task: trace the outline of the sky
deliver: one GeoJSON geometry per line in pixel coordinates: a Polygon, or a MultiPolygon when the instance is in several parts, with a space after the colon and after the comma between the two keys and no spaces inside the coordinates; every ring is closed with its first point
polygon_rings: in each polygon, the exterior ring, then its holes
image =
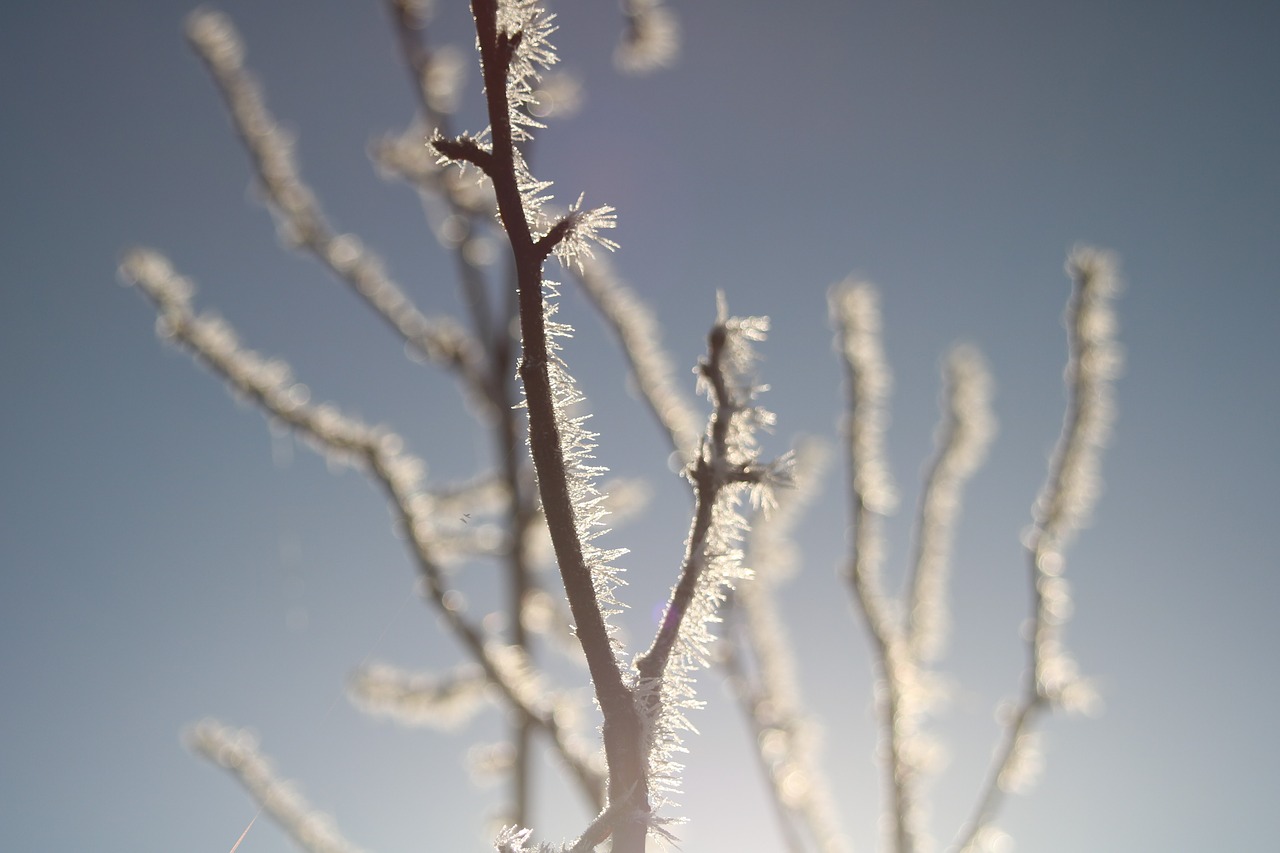
{"type": "MultiPolygon", "coordinates": [[[[561,66],[583,80],[582,110],[539,133],[532,163],[566,204],[578,196],[618,208],[616,268],[657,315],[675,363],[693,368],[722,289],[733,312],[772,317],[760,371],[779,424],[766,449],[778,453],[801,435],[837,441],[843,389],[826,316],[827,287],[853,273],[879,286],[894,389],[888,447],[904,508],[889,525],[891,571],[903,565],[918,480],[936,419],[939,357],[957,340],[979,345],[994,372],[1000,433],[971,487],[956,538],[951,642],[942,664],[952,698],[932,728],[948,755],[930,786],[930,832],[945,843],[968,812],[996,735],[992,709],[1020,683],[1027,590],[1020,539],[1062,419],[1066,251],[1079,241],[1116,251],[1127,287],[1117,306],[1126,361],[1100,507],[1066,557],[1075,603],[1067,644],[1104,697],[1099,716],[1048,720],[1041,781],[1008,803],[1000,823],[1021,851],[1263,849],[1279,834],[1280,737],[1266,720],[1277,705],[1280,581],[1273,533],[1280,427],[1280,158],[1280,9],[1268,2],[1013,2],[901,0],[676,3],[684,44],[676,66],[643,79],[618,75],[610,58],[621,25],[614,2],[557,4],[561,66]]],[[[235,782],[185,749],[181,732],[207,715],[254,730],[280,770],[367,851],[480,850],[504,792],[468,777],[467,749],[502,736],[494,710],[457,731],[406,730],[362,714],[343,697],[345,678],[370,659],[426,671],[450,668],[462,654],[414,595],[412,568],[376,489],[279,434],[182,354],[156,341],[152,308],[117,282],[116,264],[131,245],[155,246],[199,284],[198,305],[224,315],[252,348],[287,359],[314,394],[398,429],[440,483],[484,467],[488,447],[447,376],[409,361],[375,318],[313,262],[281,247],[213,88],[181,37],[186,4],[149,0],[66,6],[18,0],[0,10],[0,217],[0,401],[0,825],[11,850],[229,851],[255,810],[235,782]]],[[[335,224],[364,238],[425,311],[461,314],[453,271],[408,188],[379,178],[365,154],[370,140],[408,126],[414,106],[380,5],[319,0],[235,0],[221,5],[237,24],[273,111],[296,136],[301,167],[335,224]]],[[[782,592],[807,706],[823,727],[825,768],[855,849],[874,849],[880,809],[868,653],[839,570],[848,542],[843,474],[834,460],[821,496],[799,526],[802,568],[782,592]]],[[[608,545],[628,548],[623,631],[635,649],[674,575],[688,522],[687,490],[667,469],[662,438],[628,391],[618,351],[582,298],[566,287],[562,313],[579,331],[564,352],[590,403],[602,466],[651,481],[650,507],[609,534],[608,545]]],[[[707,673],[681,803],[683,850],[781,850],[727,691],[707,673]]],[[[539,838],[572,837],[588,819],[551,766],[536,792],[539,838]]],[[[470,49],[466,8],[442,0],[433,38],[470,49]]],[[[239,850],[255,853],[292,849],[276,827],[258,821],[239,850]]],[[[482,130],[477,72],[466,80],[459,126],[482,130]]],[[[494,590],[481,569],[466,579],[478,609],[494,590]]]]}

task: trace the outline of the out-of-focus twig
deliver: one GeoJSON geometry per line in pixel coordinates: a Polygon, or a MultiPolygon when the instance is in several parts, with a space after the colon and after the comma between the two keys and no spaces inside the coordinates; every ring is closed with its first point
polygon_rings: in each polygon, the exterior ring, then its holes
{"type": "Polygon", "coordinates": [[[476,345],[462,329],[450,321],[429,318],[422,314],[388,274],[382,261],[355,236],[335,233],[327,222],[315,195],[302,179],[293,154],[293,144],[268,111],[259,88],[243,65],[243,46],[231,22],[219,13],[198,9],[187,21],[187,37],[207,66],[226,104],[235,130],[249,155],[260,184],[287,242],[305,249],[353,290],[415,350],[427,359],[453,366],[482,399],[487,399],[485,378],[477,364],[479,356],[476,345]]]}
{"type": "Polygon", "coordinates": [[[1113,384],[1122,364],[1112,303],[1121,288],[1115,260],[1109,253],[1089,247],[1075,247],[1065,265],[1074,287],[1065,317],[1070,355],[1064,376],[1068,399],[1063,426],[1053,454],[1046,482],[1033,508],[1033,525],[1025,540],[1032,595],[1032,622],[1027,635],[1028,666],[1021,695],[1002,715],[1003,734],[970,819],[960,831],[952,849],[964,853],[976,851],[983,838],[993,830],[992,822],[1007,792],[1024,784],[1025,770],[1037,766],[1034,727],[1040,717],[1055,707],[1085,711],[1096,701],[1092,686],[1078,674],[1077,667],[1062,645],[1062,629],[1070,609],[1070,597],[1063,575],[1063,549],[1073,534],[1086,522],[1099,495],[1101,451],[1108,438],[1113,414],[1113,384]]]}
{"type": "Polygon", "coordinates": [[[279,778],[268,760],[260,752],[255,738],[246,731],[232,729],[215,720],[208,719],[196,724],[187,732],[186,741],[193,751],[231,773],[251,797],[296,844],[307,853],[361,853],[360,849],[345,838],[331,817],[314,809],[298,791],[292,782],[279,778]]]}
{"type": "Polygon", "coordinates": [[[427,596],[446,625],[514,709],[529,716],[546,733],[590,802],[600,805],[601,779],[582,754],[571,748],[571,737],[565,733],[544,698],[511,677],[521,670],[501,666],[499,647],[466,618],[462,595],[450,588],[435,552],[434,525],[429,495],[422,486],[423,463],[403,450],[403,441],[393,432],[361,423],[330,404],[313,405],[304,386],[293,381],[289,367],[279,360],[268,360],[240,345],[233,331],[223,320],[193,313],[191,302],[193,285],[174,271],[166,258],[148,250],[133,250],[120,265],[123,279],[138,286],[157,307],[160,334],[183,348],[228,383],[233,391],[255,403],[265,414],[289,426],[322,451],[362,467],[385,492],[415,559],[427,596]]]}
{"type": "Polygon", "coordinates": [[[660,331],[652,313],[616,275],[606,258],[589,259],[574,271],[576,279],[615,335],[634,378],[637,391],[660,425],[673,451],[678,457],[682,466],[693,461],[697,450],[699,430],[693,408],[673,380],[672,360],[661,345],[660,331]]]}
{"type": "Polygon", "coordinates": [[[750,582],[735,587],[726,605],[726,636],[722,639],[720,657],[740,707],[755,736],[754,750],[761,766],[788,850],[798,853],[811,849],[805,842],[806,835],[821,853],[845,853],[849,843],[840,827],[830,788],[820,768],[814,722],[808,717],[795,675],[795,656],[778,609],[778,588],[795,568],[796,558],[792,529],[817,494],[828,452],[818,441],[806,440],[796,445],[791,488],[778,490],[773,511],[754,513],[747,538],[746,560],[754,575],[750,582]]]}

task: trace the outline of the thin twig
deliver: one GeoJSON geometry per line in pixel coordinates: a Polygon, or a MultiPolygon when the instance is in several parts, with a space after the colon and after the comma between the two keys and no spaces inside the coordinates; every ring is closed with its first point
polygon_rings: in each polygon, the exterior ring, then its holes
{"type": "Polygon", "coordinates": [[[879,526],[882,515],[891,508],[894,498],[884,459],[883,439],[885,399],[890,382],[879,339],[880,320],[874,292],[869,285],[846,282],[832,290],[831,311],[846,372],[849,407],[846,422],[852,539],[848,578],[869,634],[875,664],[881,680],[878,701],[887,759],[885,763],[886,787],[890,794],[893,848],[898,853],[913,853],[919,842],[918,811],[915,787],[917,768],[909,753],[918,711],[911,699],[918,695],[919,670],[911,656],[892,602],[883,591],[879,572],[882,550],[879,526]]]}
{"type": "Polygon", "coordinates": [[[483,399],[485,386],[475,362],[478,356],[475,344],[465,332],[450,321],[429,318],[422,314],[388,274],[382,261],[355,236],[336,234],[327,222],[313,191],[302,179],[289,140],[268,111],[258,86],[243,66],[243,47],[230,20],[218,13],[200,9],[189,18],[187,29],[188,39],[206,65],[227,106],[234,129],[250,157],[255,173],[288,242],[302,247],[357,293],[404,341],[426,359],[452,366],[483,399]]]}
{"type": "Polygon", "coordinates": [[[428,494],[420,487],[421,461],[403,452],[400,438],[387,430],[371,427],[344,414],[334,406],[311,404],[283,361],[270,361],[240,346],[233,331],[222,320],[193,314],[191,303],[192,284],[175,273],[166,259],[154,252],[136,249],[121,263],[122,276],[139,287],[156,305],[163,334],[188,350],[198,360],[269,415],[290,427],[325,451],[362,466],[386,494],[409,544],[430,601],[445,623],[514,709],[533,718],[549,737],[587,797],[599,809],[601,781],[597,773],[569,747],[570,739],[550,709],[537,707],[537,698],[520,689],[495,661],[490,640],[464,617],[460,596],[446,585],[444,572],[435,556],[428,494]]]}
{"type": "Polygon", "coordinates": [[[730,462],[729,433],[734,416],[740,412],[743,404],[730,391],[723,359],[730,331],[722,321],[716,324],[709,336],[707,357],[701,366],[701,374],[711,387],[716,408],[709,423],[709,435],[687,475],[694,485],[695,508],[685,555],[680,575],[651,646],[636,662],[641,681],[659,681],[663,676],[702,575],[711,557],[708,546],[716,503],[722,490],[732,483],[754,482],[751,472],[730,462]]]}
{"type": "Polygon", "coordinates": [[[804,851],[802,828],[819,851],[841,853],[849,848],[836,816],[829,784],[819,769],[812,723],[804,712],[804,703],[795,676],[794,656],[777,605],[779,583],[795,568],[793,527],[816,494],[827,452],[817,441],[804,441],[796,446],[792,489],[778,490],[776,507],[769,513],[757,512],[751,521],[745,558],[755,574],[751,582],[734,589],[726,605],[725,623],[730,628],[721,647],[721,658],[740,708],[754,732],[754,748],[789,850],[804,851]]]}
{"type": "Polygon", "coordinates": [[[575,271],[575,278],[615,335],[635,381],[635,386],[643,401],[662,428],[673,452],[677,454],[682,466],[692,462],[697,452],[698,430],[693,408],[672,380],[672,360],[660,343],[660,331],[652,313],[624,283],[619,280],[605,259],[593,259],[583,264],[575,271]]]}
{"type": "Polygon", "coordinates": [[[1003,733],[970,818],[961,829],[951,849],[968,853],[991,825],[1008,789],[1017,785],[1019,766],[1027,764],[1030,734],[1039,716],[1058,707],[1087,707],[1093,698],[1092,687],[1077,674],[1075,662],[1064,652],[1061,635],[1069,600],[1062,574],[1064,564],[1062,550],[1071,536],[1087,519],[1100,492],[1098,471],[1101,451],[1109,435],[1112,413],[1113,383],[1123,360],[1115,339],[1116,321],[1110,304],[1120,288],[1113,258],[1106,252],[1078,246],[1068,258],[1067,271],[1074,283],[1065,318],[1068,335],[1069,358],[1064,376],[1068,399],[1064,420],[1044,486],[1033,508],[1034,525],[1026,541],[1032,603],[1032,623],[1027,640],[1028,665],[1021,694],[1005,719],[1003,733]]]}
{"type": "Polygon", "coordinates": [[[912,655],[919,661],[929,660],[936,655],[945,637],[947,612],[946,585],[954,525],[960,508],[963,486],[982,461],[995,430],[995,421],[990,409],[990,378],[980,355],[974,348],[961,346],[950,353],[943,367],[942,420],[936,432],[936,455],[929,469],[919,506],[914,539],[915,547],[906,593],[904,634],[912,655]]]}
{"type": "Polygon", "coordinates": [[[300,848],[308,853],[361,853],[360,849],[346,839],[330,817],[312,807],[291,782],[278,777],[270,763],[259,751],[255,739],[246,731],[232,729],[212,719],[195,724],[186,734],[186,741],[193,751],[231,773],[251,797],[300,848]]]}
{"type": "Polygon", "coordinates": [[[697,707],[692,672],[708,666],[713,638],[709,629],[734,582],[750,575],[743,565],[741,543],[746,527],[738,508],[744,493],[750,492],[759,507],[771,502],[772,487],[789,482],[790,455],[770,464],[759,464],[755,430],[772,425],[772,415],[751,402],[760,388],[755,383],[753,342],[763,339],[769,325],[764,317],[729,318],[721,297],[717,320],[709,336],[707,355],[700,365],[700,383],[714,407],[697,459],[684,472],[694,487],[695,506],[680,574],[650,648],[635,661],[646,723],[651,727],[649,763],[655,787],[672,792],[679,786],[678,766],[672,757],[680,748],[680,730],[693,728],[683,715],[686,709],[697,707]]]}

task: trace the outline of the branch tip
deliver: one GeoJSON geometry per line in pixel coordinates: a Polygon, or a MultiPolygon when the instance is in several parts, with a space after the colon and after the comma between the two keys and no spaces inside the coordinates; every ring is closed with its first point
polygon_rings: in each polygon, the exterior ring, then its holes
{"type": "Polygon", "coordinates": [[[451,161],[469,163],[480,169],[487,175],[491,174],[493,157],[491,152],[482,147],[474,138],[467,135],[451,138],[438,135],[433,137],[428,141],[428,145],[445,158],[451,161]]]}

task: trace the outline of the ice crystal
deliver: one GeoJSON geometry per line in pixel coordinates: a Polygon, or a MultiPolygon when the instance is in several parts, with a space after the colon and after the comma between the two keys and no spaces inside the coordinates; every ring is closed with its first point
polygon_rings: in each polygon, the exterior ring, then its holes
{"type": "MultiPolygon", "coordinates": [[[[512,163],[525,217],[537,242],[556,229],[558,237],[551,248],[567,266],[576,266],[592,255],[594,243],[612,251],[618,244],[602,236],[601,232],[615,227],[614,209],[608,205],[583,210],[581,196],[562,219],[553,218],[543,209],[552,198],[552,182],[534,177],[519,144],[532,140],[531,130],[546,126],[538,119],[573,112],[580,98],[578,87],[562,74],[543,81],[543,72],[559,61],[549,37],[555,30],[554,17],[533,0],[499,0],[497,7],[497,31],[514,49],[494,57],[507,60],[506,99],[512,138],[512,163]]],[[[430,141],[443,162],[481,165],[493,152],[491,126],[475,136],[465,134],[452,140],[436,136],[430,141]]]]}
{"type": "Polygon", "coordinates": [[[513,825],[503,828],[495,839],[494,845],[498,853],[555,853],[555,848],[549,844],[539,844],[535,846],[526,846],[533,831],[513,825]]]}
{"type": "Polygon", "coordinates": [[[583,198],[581,194],[562,221],[563,235],[553,250],[564,266],[580,269],[585,260],[594,257],[594,245],[598,245],[610,251],[614,251],[619,247],[616,242],[603,236],[600,232],[616,228],[616,216],[613,207],[608,205],[587,209],[582,208],[583,198]]]}
{"type": "Polygon", "coordinates": [[[510,39],[519,38],[509,63],[507,79],[507,100],[512,112],[511,119],[518,126],[540,126],[527,115],[528,105],[536,102],[535,85],[540,80],[542,71],[550,68],[558,62],[558,56],[548,37],[558,28],[554,25],[555,15],[546,11],[537,0],[498,0],[498,30],[510,39]]]}

